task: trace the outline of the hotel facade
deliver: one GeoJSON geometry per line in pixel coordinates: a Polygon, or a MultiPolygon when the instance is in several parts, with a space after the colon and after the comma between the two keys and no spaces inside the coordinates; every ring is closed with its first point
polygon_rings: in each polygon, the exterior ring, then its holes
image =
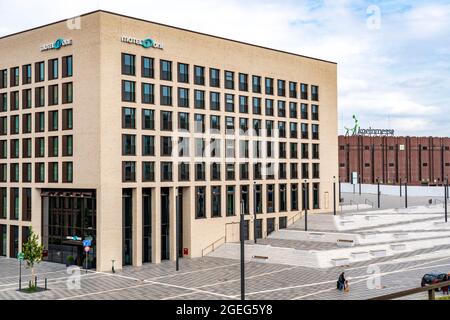
{"type": "Polygon", "coordinates": [[[0,255],[15,258],[31,228],[40,236],[46,251],[46,260],[64,264],[71,255],[78,265],[85,259],[83,240],[91,241],[88,259],[89,266],[103,271],[127,265],[137,266],[149,262],[156,263],[181,257],[201,257],[223,243],[239,240],[239,216],[242,208],[245,214],[245,234],[247,239],[263,238],[275,230],[285,228],[299,217],[306,203],[311,213],[333,212],[333,182],[338,175],[337,98],[337,67],[334,63],[212,36],[102,11],[96,11],[68,21],[62,21],[0,38],[0,255]]]}

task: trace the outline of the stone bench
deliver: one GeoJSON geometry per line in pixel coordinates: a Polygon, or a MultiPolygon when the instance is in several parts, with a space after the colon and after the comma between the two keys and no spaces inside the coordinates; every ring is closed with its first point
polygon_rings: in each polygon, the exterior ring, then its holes
{"type": "Polygon", "coordinates": [[[355,243],[354,240],[340,239],[339,238],[336,242],[337,246],[340,247],[353,247],[355,243]]]}
{"type": "Polygon", "coordinates": [[[386,250],[371,250],[370,253],[373,257],[385,257],[387,253],[386,254],[386,250]]]}
{"type": "Polygon", "coordinates": [[[350,262],[348,258],[336,258],[331,260],[333,265],[336,266],[347,266],[351,263],[350,262]]]}
{"type": "Polygon", "coordinates": [[[266,260],[269,259],[267,256],[260,256],[256,255],[251,257],[254,259],[266,260]]]}

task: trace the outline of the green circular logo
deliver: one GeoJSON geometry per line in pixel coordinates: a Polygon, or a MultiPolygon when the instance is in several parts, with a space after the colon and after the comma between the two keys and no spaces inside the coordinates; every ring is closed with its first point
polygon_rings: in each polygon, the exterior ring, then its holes
{"type": "Polygon", "coordinates": [[[60,49],[62,47],[63,43],[64,40],[60,38],[61,39],[56,40],[54,44],[54,48],[56,49],[60,49]]]}
{"type": "Polygon", "coordinates": [[[148,38],[143,40],[142,41],[142,46],[145,48],[149,48],[153,46],[154,42],[152,39],[148,38]]]}

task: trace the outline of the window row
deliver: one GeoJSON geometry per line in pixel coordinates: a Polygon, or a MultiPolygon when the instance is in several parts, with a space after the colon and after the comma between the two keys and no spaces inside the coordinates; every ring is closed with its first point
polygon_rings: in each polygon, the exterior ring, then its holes
{"type": "MultiPolygon", "coordinates": [[[[288,102],[281,100],[277,100],[275,106],[275,100],[271,99],[264,99],[257,97],[251,97],[240,95],[228,94],[224,94],[223,101],[224,110],[227,112],[251,113],[261,115],[263,111],[263,100],[264,102],[264,112],[266,116],[272,116],[308,119],[309,110],[309,105],[304,103],[300,103],[300,109],[297,102],[288,102]]],[[[193,107],[197,109],[205,109],[207,104],[206,99],[207,92],[203,90],[191,90],[187,88],[177,87],[177,106],[183,108],[190,108],[192,103],[190,92],[193,91],[193,107]]],[[[122,80],[122,102],[136,102],[136,82],[126,80],[122,80]]],[[[141,104],[155,104],[155,85],[148,83],[141,83],[141,104]]],[[[169,106],[173,106],[173,92],[174,88],[170,86],[160,85],[159,99],[160,105],[169,106]]],[[[220,111],[222,107],[221,104],[222,100],[220,92],[210,92],[209,93],[209,110],[220,111]]],[[[311,114],[311,120],[319,120],[319,106],[312,103],[310,112],[311,114]]]]}
{"type": "Polygon", "coordinates": [[[9,159],[15,159],[20,158],[20,149],[22,158],[41,158],[46,157],[46,149],[47,151],[47,157],[57,157],[61,156],[66,157],[73,156],[73,135],[65,135],[61,137],[55,136],[46,138],[42,137],[34,138],[34,156],[33,153],[33,138],[15,139],[10,139],[8,145],[8,140],[0,140],[0,159],[8,159],[8,146],[9,148],[9,159]],[[47,141],[47,149],[46,146],[46,139],[47,141]],[[61,140],[61,146],[59,145],[61,140]]]}
{"type": "MultiPolygon", "coordinates": [[[[251,119],[244,117],[237,118],[225,115],[223,125],[221,120],[221,116],[217,115],[193,114],[194,118],[192,122],[189,113],[184,112],[160,111],[160,118],[159,131],[174,131],[177,127],[179,131],[187,132],[191,132],[191,122],[193,125],[193,131],[196,133],[206,133],[208,129],[211,134],[218,134],[223,131],[227,134],[234,134],[235,129],[241,131],[243,135],[249,135],[249,131],[253,129],[253,135],[258,136],[288,138],[294,138],[309,139],[311,129],[311,137],[314,141],[319,139],[319,124],[312,124],[280,121],[276,121],[277,127],[275,127],[275,121],[271,120],[251,119]],[[174,112],[177,116],[177,119],[173,119],[174,112]],[[207,120],[209,117],[209,129],[207,126],[207,120]],[[238,122],[236,125],[236,118],[238,122]]],[[[122,107],[122,129],[136,129],[137,117],[135,108],[122,107]]],[[[142,109],[141,122],[141,128],[144,130],[155,130],[155,111],[150,109],[142,109]]]]}
{"type": "MultiPolygon", "coordinates": [[[[252,93],[262,93],[262,85],[264,87],[266,95],[274,95],[275,79],[268,77],[263,77],[255,75],[250,76],[245,73],[237,73],[233,71],[227,70],[222,71],[216,68],[209,68],[208,72],[209,76],[209,86],[219,88],[223,86],[225,89],[249,92],[251,87],[252,93]]],[[[303,83],[299,86],[297,82],[289,81],[278,79],[276,82],[276,94],[283,97],[287,95],[291,98],[295,98],[299,97],[306,101],[310,95],[312,101],[319,101],[319,87],[315,85],[310,85],[303,83]]],[[[185,63],[176,63],[177,82],[182,83],[192,83],[204,86],[206,83],[206,75],[207,69],[203,66],[193,65],[193,77],[191,79],[190,65],[185,63]]],[[[122,75],[135,76],[137,67],[136,55],[122,53],[122,75]]],[[[148,78],[155,78],[155,58],[141,56],[140,63],[141,77],[148,78]]],[[[161,59],[159,62],[159,80],[173,81],[173,62],[161,59]]]]}
{"type": "MultiPolygon", "coordinates": [[[[73,56],[66,56],[61,58],[61,71],[59,67],[59,59],[57,58],[51,59],[47,61],[47,80],[55,80],[59,78],[59,72],[61,72],[62,79],[73,76],[73,56]]],[[[22,72],[20,72],[20,67],[18,66],[9,69],[9,87],[15,87],[20,85],[20,73],[22,77],[22,85],[31,84],[33,76],[32,63],[21,66],[22,72]]],[[[34,64],[34,82],[36,83],[45,81],[45,61],[41,61],[34,64]]],[[[8,87],[8,69],[0,70],[0,90],[8,87]]]]}
{"type": "MultiPolygon", "coordinates": [[[[15,188],[9,188],[9,220],[19,220],[20,212],[21,210],[21,217],[22,221],[31,221],[32,213],[31,188],[23,188],[21,189],[13,187],[15,188]],[[20,193],[22,198],[22,205],[20,209],[19,201],[20,193]]],[[[0,187],[0,219],[8,219],[8,188],[4,187],[0,187]]]]}
{"type": "MultiPolygon", "coordinates": [[[[73,129],[73,109],[64,109],[62,110],[47,111],[47,116],[45,111],[34,113],[34,122],[32,113],[19,115],[13,115],[9,116],[9,134],[12,135],[33,133],[33,122],[34,124],[34,132],[38,133],[46,131],[46,117],[47,119],[47,131],[51,132],[53,131],[57,131],[61,128],[63,130],[69,130],[73,129]],[[61,113],[61,120],[59,117],[61,113]],[[22,130],[19,129],[21,125],[22,130]]],[[[0,116],[0,136],[8,134],[8,116],[0,116]]]]}
{"type": "MultiPolygon", "coordinates": [[[[223,140],[215,138],[210,139],[209,143],[204,138],[194,138],[194,153],[191,152],[190,137],[180,137],[176,138],[168,136],[160,136],[160,152],[156,155],[155,148],[155,136],[149,135],[141,135],[141,151],[138,155],[137,147],[136,135],[128,134],[122,134],[122,156],[134,156],[139,155],[146,156],[181,157],[189,157],[193,155],[196,157],[208,157],[217,158],[225,156],[227,158],[275,158],[276,156],[281,159],[287,159],[287,148],[289,145],[289,159],[298,159],[300,154],[301,159],[309,159],[309,144],[305,143],[300,144],[301,148],[299,152],[298,148],[298,143],[293,143],[266,141],[255,141],[228,139],[223,140]]],[[[312,144],[312,159],[319,159],[319,144],[312,144]]]]}
{"type": "MultiPolygon", "coordinates": [[[[59,177],[59,166],[58,162],[49,162],[47,165],[47,183],[56,183],[60,182],[65,183],[73,183],[73,162],[62,162],[62,177],[59,177]]],[[[29,183],[33,182],[32,179],[33,176],[32,171],[33,163],[22,163],[21,165],[17,163],[11,163],[9,166],[9,182],[18,183],[18,182],[29,183]],[[22,167],[22,172],[20,176],[20,167],[22,167]],[[22,180],[19,180],[21,176],[22,180]]],[[[45,167],[46,167],[44,162],[34,163],[34,183],[46,183],[45,167]]],[[[0,164],[0,182],[8,182],[8,164],[0,164]]]]}
{"type": "MultiPolygon", "coordinates": [[[[208,180],[215,181],[219,181],[224,180],[229,181],[242,180],[250,180],[250,169],[252,166],[253,172],[253,180],[275,180],[298,179],[320,179],[320,163],[300,163],[301,172],[298,172],[299,164],[295,163],[285,164],[287,163],[273,163],[269,164],[255,163],[252,165],[248,163],[240,163],[237,165],[234,163],[227,163],[224,167],[219,163],[210,163],[209,179],[207,179],[207,169],[208,165],[204,162],[198,162],[194,163],[194,175],[192,178],[190,173],[191,167],[189,162],[184,162],[178,163],[178,177],[173,178],[173,162],[160,162],[160,182],[168,182],[176,180],[180,181],[204,181],[208,180]],[[236,174],[236,165],[239,172],[236,174]],[[288,176],[288,166],[289,168],[289,179],[288,176]]],[[[136,182],[136,161],[122,161],[122,182],[136,182]]],[[[155,182],[155,161],[144,161],[142,164],[142,182],[155,182]]]]}
{"type": "MultiPolygon", "coordinates": [[[[20,91],[12,91],[8,93],[0,93],[0,112],[4,112],[8,111],[8,106],[10,111],[20,110],[20,101],[22,109],[29,109],[33,107],[32,89],[23,89],[20,95],[20,91]],[[8,101],[8,96],[9,98],[9,104],[8,101]]],[[[47,105],[50,106],[58,105],[60,100],[59,89],[59,84],[47,86],[47,105]]],[[[72,82],[61,84],[62,91],[61,98],[61,104],[66,104],[73,103],[73,86],[72,82]]],[[[45,87],[36,87],[34,90],[34,107],[44,107],[46,103],[45,87]]]]}

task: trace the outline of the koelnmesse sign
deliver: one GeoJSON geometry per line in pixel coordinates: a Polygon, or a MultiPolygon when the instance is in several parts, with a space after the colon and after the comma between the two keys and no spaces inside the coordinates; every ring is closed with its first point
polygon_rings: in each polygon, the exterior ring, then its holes
{"type": "Polygon", "coordinates": [[[53,43],[52,43],[41,45],[40,49],[41,51],[54,50],[58,50],[62,47],[65,46],[72,45],[72,39],[67,39],[59,38],[53,43]]]}
{"type": "Polygon", "coordinates": [[[374,129],[370,127],[367,129],[361,129],[359,123],[359,122],[355,115],[353,115],[354,125],[352,128],[343,127],[347,130],[345,136],[394,136],[395,134],[395,130],[391,129],[374,129]]]}
{"type": "Polygon", "coordinates": [[[140,45],[144,48],[152,48],[163,49],[164,47],[162,43],[157,42],[150,38],[140,39],[133,37],[126,36],[122,36],[121,38],[121,42],[132,44],[140,45]]]}

